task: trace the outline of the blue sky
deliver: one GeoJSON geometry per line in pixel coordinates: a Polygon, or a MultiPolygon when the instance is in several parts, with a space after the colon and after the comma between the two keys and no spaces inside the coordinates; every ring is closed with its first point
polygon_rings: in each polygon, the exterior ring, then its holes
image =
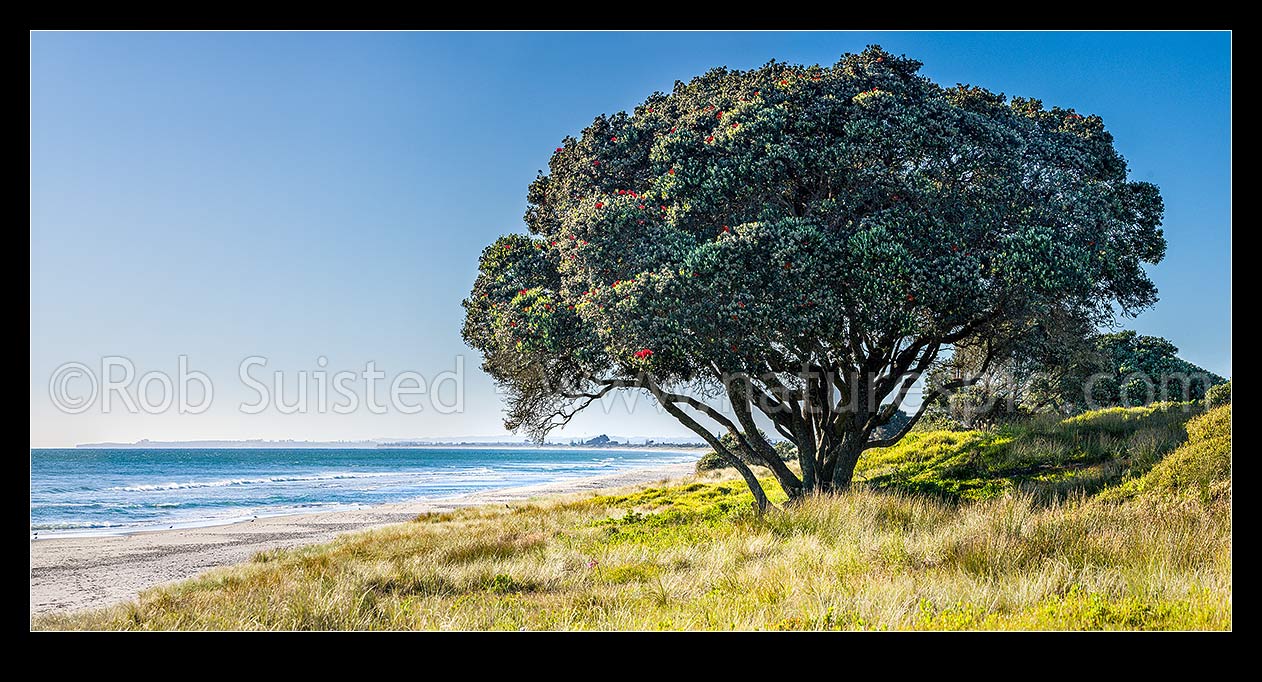
{"type": "MultiPolygon", "coordinates": [[[[1159,184],[1166,204],[1167,260],[1152,270],[1162,301],[1126,326],[1172,339],[1186,358],[1221,374],[1230,375],[1230,36],[1225,33],[907,33],[33,33],[30,40],[31,445],[47,447],[102,440],[217,438],[349,439],[501,433],[500,400],[460,339],[461,301],[473,281],[479,251],[499,234],[521,230],[526,186],[563,136],[577,132],[599,113],[621,110],[713,66],[755,67],[769,60],[828,64],[873,42],[925,62],[924,73],[942,84],[965,82],[1102,115],[1136,178],[1159,184]],[[315,371],[324,356],[328,371],[361,369],[370,360],[387,373],[450,371],[465,354],[465,409],[462,413],[242,414],[237,405],[254,398],[238,378],[238,365],[248,355],[267,357],[266,371],[315,371]],[[49,379],[61,364],[73,360],[97,368],[105,355],[127,356],[138,372],[175,372],[180,354],[214,381],[215,403],[203,414],[57,411],[49,396],[49,379]]],[[[649,409],[585,415],[565,434],[683,435],[683,427],[649,409]]]]}

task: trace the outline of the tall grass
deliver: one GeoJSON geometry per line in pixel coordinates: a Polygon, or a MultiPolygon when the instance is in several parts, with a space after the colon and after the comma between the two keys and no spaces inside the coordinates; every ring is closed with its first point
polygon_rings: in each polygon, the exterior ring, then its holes
{"type": "Polygon", "coordinates": [[[1063,500],[1076,496],[1093,494],[1129,478],[1139,477],[1187,439],[1186,423],[1203,411],[1198,403],[1161,403],[1145,407],[1104,409],[1064,419],[1046,416],[985,431],[938,431],[913,433],[895,446],[865,453],[856,471],[859,477],[875,487],[934,496],[953,501],[987,499],[1015,492],[1026,492],[1041,500],[1063,500]]]}
{"type": "MultiPolygon", "coordinates": [[[[759,517],[751,514],[749,492],[728,474],[664,488],[421,516],[410,523],[344,536],[326,545],[262,553],[249,564],[213,571],[197,579],[147,591],[135,602],[86,613],[39,617],[37,628],[134,629],[436,629],[484,630],[823,629],[1225,629],[1231,627],[1231,536],[1229,466],[1224,475],[1219,457],[1186,456],[1178,477],[1162,475],[1165,427],[1183,429],[1185,420],[1172,419],[1159,429],[1152,418],[1106,417],[1108,428],[1092,422],[1027,427],[1023,433],[923,433],[903,457],[877,452],[868,470],[910,469],[903,482],[929,470],[981,476],[989,466],[1000,472],[1091,462],[1102,452],[1124,453],[1117,475],[1126,493],[1048,495],[1010,485],[982,499],[911,492],[892,478],[845,495],[812,500],[759,517]],[[1217,495],[1183,494],[1204,479],[1217,495]],[[1128,461],[1156,457],[1156,465],[1128,461]],[[1127,478],[1132,465],[1146,472],[1127,478]]],[[[1196,443],[1221,440],[1230,425],[1230,406],[1186,425],[1196,443]]]]}

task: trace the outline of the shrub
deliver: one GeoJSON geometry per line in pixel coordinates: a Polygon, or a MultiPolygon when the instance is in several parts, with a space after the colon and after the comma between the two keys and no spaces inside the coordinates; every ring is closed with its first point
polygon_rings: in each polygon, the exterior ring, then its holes
{"type": "Polygon", "coordinates": [[[939,404],[930,407],[912,429],[912,433],[919,433],[941,431],[968,431],[939,404]]]}
{"type": "Polygon", "coordinates": [[[1205,400],[1207,409],[1212,409],[1223,405],[1227,405],[1231,404],[1231,381],[1215,385],[1206,391],[1205,400]]]}
{"type": "Polygon", "coordinates": [[[728,466],[726,462],[714,451],[710,451],[702,455],[695,465],[695,471],[699,474],[705,472],[712,471],[724,468],[728,466]]]}
{"type": "MultiPolygon", "coordinates": [[[[716,470],[728,467],[727,463],[714,451],[710,451],[701,457],[695,465],[695,471],[699,473],[716,470]]],[[[729,434],[724,434],[719,441],[738,457],[741,461],[750,466],[763,466],[762,462],[748,456],[737,446],[734,438],[729,434]]],[[[797,447],[787,441],[780,441],[773,444],[775,451],[783,461],[794,461],[797,457],[797,447]]],[[[760,431],[760,435],[765,439],[767,435],[760,431]]]]}

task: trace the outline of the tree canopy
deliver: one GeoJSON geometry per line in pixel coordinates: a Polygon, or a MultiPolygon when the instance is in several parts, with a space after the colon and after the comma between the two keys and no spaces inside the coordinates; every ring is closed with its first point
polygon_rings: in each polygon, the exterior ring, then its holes
{"type": "Polygon", "coordinates": [[[956,375],[979,376],[977,384],[960,390],[930,409],[930,413],[965,427],[1046,410],[1070,413],[1115,406],[1134,406],[1165,401],[1202,401],[1211,387],[1225,383],[1226,379],[1179,357],[1176,345],[1161,337],[1140,335],[1130,330],[1102,334],[1073,327],[1040,326],[1006,348],[984,373],[978,370],[984,359],[976,352],[961,352],[932,370],[927,380],[931,386],[946,382],[956,375]]]}
{"type": "MultiPolygon", "coordinates": [[[[718,438],[730,433],[741,451],[770,467],[790,497],[846,488],[862,450],[898,438],[914,425],[918,412],[889,438],[873,437],[896,413],[915,379],[959,349],[974,348],[984,356],[1054,315],[1096,324],[1154,304],[1157,292],[1142,266],[1163,258],[1162,201],[1155,185],[1128,180],[1126,165],[1099,117],[964,85],[944,88],[919,74],[920,62],[873,47],[826,67],[772,62],[748,72],[719,68],[644,100],[631,111],[598,116],[579,136],[565,138],[528,190],[527,235],[507,234],[483,251],[463,330],[465,340],[484,355],[484,369],[508,390],[507,426],[540,438],[610,390],[644,390],[741,470],[760,504],[766,502],[750,470],[718,438]],[[755,413],[798,447],[801,477],[785,467],[756,426],[755,413]]],[[[937,388],[951,391],[972,381],[966,376],[937,388]]]]}
{"type": "Polygon", "coordinates": [[[1203,400],[1209,388],[1226,382],[1225,378],[1178,357],[1178,347],[1163,337],[1140,335],[1133,331],[1127,331],[1100,335],[1093,340],[1092,351],[1072,366],[1069,374],[1057,386],[1063,403],[1078,409],[1090,409],[1118,405],[1129,406],[1146,404],[1156,401],[1190,401],[1203,400]]]}

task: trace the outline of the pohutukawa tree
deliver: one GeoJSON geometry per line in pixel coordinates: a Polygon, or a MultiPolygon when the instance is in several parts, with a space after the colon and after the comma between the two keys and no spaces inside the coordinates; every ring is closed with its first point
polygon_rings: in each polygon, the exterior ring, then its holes
{"type": "Polygon", "coordinates": [[[1152,305],[1157,293],[1142,266],[1163,258],[1162,203],[1156,186],[1128,180],[1126,166],[1099,118],[966,86],[942,87],[918,74],[920,63],[873,47],[826,68],[773,62],[749,72],[717,68],[667,93],[654,93],[632,111],[600,116],[576,138],[567,137],[529,189],[525,219],[530,235],[504,235],[483,252],[463,331],[466,341],[484,354],[484,366],[508,393],[507,426],[539,439],[612,390],[644,390],[741,473],[762,509],[767,499],[753,472],[719,437],[728,432],[747,459],[764,463],[790,498],[846,489],[862,452],[901,439],[938,394],[970,384],[970,376],[940,384],[899,431],[878,440],[873,434],[893,417],[917,379],[960,347],[995,351],[1053,312],[1099,322],[1152,305]],[[801,474],[781,461],[757,424],[768,424],[797,446],[801,474]]]}

